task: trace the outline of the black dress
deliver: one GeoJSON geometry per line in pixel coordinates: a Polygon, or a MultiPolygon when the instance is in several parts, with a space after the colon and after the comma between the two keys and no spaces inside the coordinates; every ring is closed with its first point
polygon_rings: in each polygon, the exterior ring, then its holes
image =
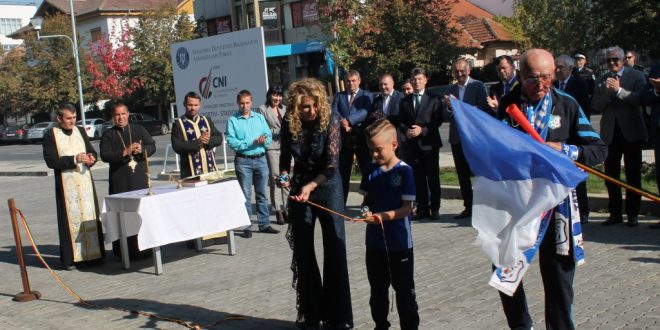
{"type": "MultiPolygon", "coordinates": [[[[353,320],[346,255],[344,223],[343,219],[311,206],[310,204],[290,201],[288,206],[290,223],[287,233],[287,239],[293,251],[293,258],[291,268],[293,272],[293,286],[297,294],[297,326],[301,328],[318,328],[320,323],[331,329],[349,329],[353,327],[353,320]],[[322,279],[318,266],[314,250],[314,224],[318,217],[323,235],[324,270],[322,279]]],[[[290,172],[291,157],[296,162],[291,181],[291,196],[298,195],[303,186],[316,178],[320,183],[310,195],[309,200],[333,210],[344,212],[344,208],[341,181],[338,171],[338,162],[341,142],[339,117],[333,115],[327,128],[320,132],[318,128],[318,121],[303,124],[303,130],[297,141],[292,138],[286,119],[283,123],[281,147],[280,170],[290,172]]]]}

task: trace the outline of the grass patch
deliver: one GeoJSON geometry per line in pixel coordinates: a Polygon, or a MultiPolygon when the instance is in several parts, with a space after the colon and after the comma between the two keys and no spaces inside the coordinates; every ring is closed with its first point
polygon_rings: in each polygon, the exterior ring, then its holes
{"type": "MultiPolygon", "coordinates": [[[[658,191],[656,180],[655,164],[653,163],[649,164],[644,162],[642,165],[642,187],[643,189],[656,194],[658,191]]],[[[441,185],[454,186],[459,186],[458,179],[454,167],[442,167],[440,170],[440,177],[441,185]]],[[[587,180],[587,187],[588,193],[605,194],[608,192],[607,191],[604,180],[594,175],[590,174],[587,180]]],[[[361,176],[359,172],[353,172],[351,176],[351,181],[361,181],[361,176]]],[[[599,171],[604,172],[604,166],[600,165],[595,167],[599,171]]],[[[625,175],[624,170],[622,167],[621,180],[625,182],[625,175]]]]}

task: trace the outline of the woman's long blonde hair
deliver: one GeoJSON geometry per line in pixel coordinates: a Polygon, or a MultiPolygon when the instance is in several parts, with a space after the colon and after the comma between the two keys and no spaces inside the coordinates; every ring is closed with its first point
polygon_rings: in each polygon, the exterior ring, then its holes
{"type": "Polygon", "coordinates": [[[321,132],[325,131],[329,123],[331,114],[331,110],[325,88],[321,82],[313,78],[306,78],[293,82],[289,87],[289,93],[287,99],[287,109],[285,119],[287,122],[294,141],[298,140],[302,131],[302,124],[301,113],[302,109],[299,107],[302,103],[304,97],[313,97],[318,109],[317,115],[319,123],[318,130],[321,132]]]}

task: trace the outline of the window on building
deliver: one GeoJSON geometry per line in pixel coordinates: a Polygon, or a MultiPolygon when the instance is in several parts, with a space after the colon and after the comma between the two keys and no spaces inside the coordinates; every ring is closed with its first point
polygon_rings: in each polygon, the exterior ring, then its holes
{"type": "Polygon", "coordinates": [[[6,36],[7,35],[11,33],[16,31],[22,27],[22,22],[20,18],[0,18],[0,35],[6,36]]]}
{"type": "Polygon", "coordinates": [[[91,41],[93,43],[95,43],[101,39],[102,39],[102,36],[101,29],[99,26],[98,28],[90,29],[91,41]]]}
{"type": "Polygon", "coordinates": [[[305,26],[316,25],[319,21],[319,17],[317,7],[317,2],[310,0],[305,0],[303,1],[295,2],[291,3],[292,22],[292,26],[295,28],[305,26]]]}

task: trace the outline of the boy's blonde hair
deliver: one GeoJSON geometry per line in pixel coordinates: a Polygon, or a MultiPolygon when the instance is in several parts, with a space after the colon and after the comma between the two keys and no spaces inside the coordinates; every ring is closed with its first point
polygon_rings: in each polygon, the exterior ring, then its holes
{"type": "Polygon", "coordinates": [[[392,140],[396,140],[397,136],[396,132],[396,128],[392,125],[388,119],[384,118],[379,118],[367,127],[366,131],[367,139],[372,140],[376,138],[384,138],[392,140]]]}

